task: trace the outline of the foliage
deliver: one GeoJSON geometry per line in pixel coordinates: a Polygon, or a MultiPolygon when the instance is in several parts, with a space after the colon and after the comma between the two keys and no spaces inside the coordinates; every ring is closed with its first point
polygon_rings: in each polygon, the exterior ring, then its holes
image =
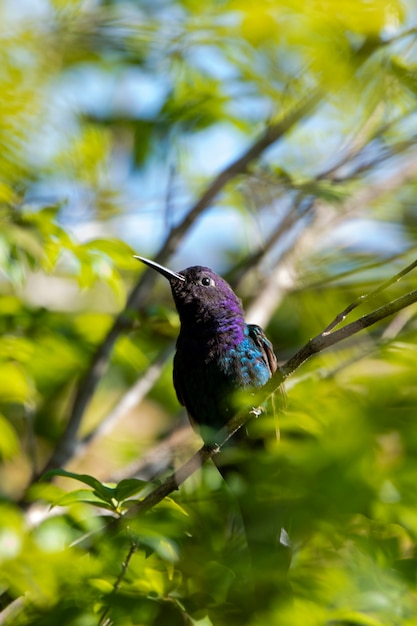
{"type": "MultiPolygon", "coordinates": [[[[266,326],[282,363],[356,299],[410,263],[416,247],[416,11],[406,0],[351,0],[347,2],[284,0],[197,2],[190,0],[133,1],[41,0],[20,5],[7,0],[1,4],[0,127],[0,549],[1,624],[54,626],[280,624],[306,625],[409,626],[416,621],[417,478],[415,305],[314,357],[287,381],[288,404],[276,419],[264,414],[251,426],[265,437],[265,450],[232,449],[242,469],[228,489],[210,462],[151,510],[135,515],[135,506],[200,445],[187,428],[179,429],[178,406],[170,379],[172,344],[179,326],[166,285],[145,274],[132,257],[135,252],[167,260],[174,268],[201,263],[225,274],[244,301],[250,320],[266,326]],[[279,564],[260,551],[252,569],[234,494],[244,501],[259,536],[268,536],[271,519],[279,519],[292,541],[279,564]]],[[[413,272],[362,306],[366,313],[413,289],[413,272]]]]}

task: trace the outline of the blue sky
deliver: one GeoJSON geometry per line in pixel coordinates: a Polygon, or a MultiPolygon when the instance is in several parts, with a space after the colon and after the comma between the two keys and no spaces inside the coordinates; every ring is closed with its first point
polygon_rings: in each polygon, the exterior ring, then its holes
{"type": "MultiPolygon", "coordinates": [[[[40,203],[65,200],[61,217],[81,240],[102,236],[122,237],[139,252],[152,257],[167,234],[166,206],[168,189],[171,184],[171,221],[178,221],[189,208],[200,191],[192,192],[192,187],[205,188],[198,181],[209,180],[244,151],[260,131],[269,104],[248,94],[236,93],[229,103],[231,108],[241,108],[246,119],[252,119],[254,131],[252,138],[226,122],[189,135],[171,151],[169,159],[151,159],[146,168],[133,171],[130,162],[118,154],[112,161],[108,175],[110,183],[118,192],[123,212],[105,223],[95,220],[88,208],[90,200],[88,191],[61,176],[41,182],[33,190],[31,199],[40,203]]],[[[106,71],[88,63],[71,69],[51,87],[51,101],[48,131],[39,143],[34,158],[46,161],[70,139],[77,130],[77,115],[81,113],[93,114],[99,117],[116,112],[140,119],[149,119],[158,114],[170,86],[171,77],[162,56],[148,72],[138,67],[106,71]]],[[[242,248],[249,250],[266,235],[269,223],[268,217],[255,220],[248,211],[245,219],[230,205],[220,201],[200,219],[187,238],[176,261],[179,266],[197,263],[212,265],[220,271],[225,263],[227,251],[242,248]]],[[[307,179],[328,167],[335,155],[341,154],[349,129],[336,107],[327,105],[283,141],[269,149],[264,157],[289,171],[294,178],[307,179]]],[[[404,244],[401,235],[386,237],[387,227],[374,221],[363,220],[359,222],[352,221],[334,233],[334,245],[382,245],[393,249],[404,244]]],[[[6,21],[17,23],[32,17],[40,21],[48,16],[49,4],[46,0],[21,0],[17,3],[6,0],[1,10],[6,21]]],[[[212,46],[196,48],[193,62],[198,66],[205,66],[214,75],[227,82],[231,77],[232,69],[212,46]]],[[[405,135],[416,131],[416,120],[410,118],[403,131],[405,135]]],[[[409,22],[417,15],[417,8],[408,0],[409,22]]]]}

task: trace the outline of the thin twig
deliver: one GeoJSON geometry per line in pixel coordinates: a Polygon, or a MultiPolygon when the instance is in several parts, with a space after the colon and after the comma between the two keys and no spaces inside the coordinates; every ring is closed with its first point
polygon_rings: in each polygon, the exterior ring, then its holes
{"type": "Polygon", "coordinates": [[[415,260],[405,268],[392,277],[388,279],[376,288],[367,294],[364,294],[360,296],[340,313],[335,318],[326,328],[322,333],[323,337],[328,334],[346,318],[349,313],[359,306],[372,299],[394,283],[399,281],[402,277],[417,267],[417,260],[415,260]]]}
{"type": "Polygon", "coordinates": [[[276,227],[271,230],[266,239],[258,248],[245,258],[244,263],[242,261],[229,271],[231,278],[230,283],[234,289],[239,286],[245,274],[260,264],[263,259],[282,238],[288,234],[298,221],[306,215],[313,205],[313,201],[304,202],[306,199],[299,193],[286,214],[278,223],[276,227]]]}
{"type": "MultiPolygon", "coordinates": [[[[336,213],[329,220],[327,204],[315,199],[311,208],[311,219],[306,230],[299,232],[297,236],[296,245],[305,254],[311,244],[314,229],[322,238],[325,232],[335,228],[348,214],[353,215],[364,205],[391,191],[416,176],[417,170],[417,154],[415,153],[406,166],[385,179],[383,186],[379,181],[373,185],[369,185],[349,198],[336,213]]],[[[256,312],[257,321],[262,327],[264,320],[269,318],[271,305],[275,307],[283,293],[289,289],[282,287],[282,277],[288,277],[290,273],[287,266],[283,271],[272,273],[267,280],[267,286],[252,304],[250,313],[256,312]]],[[[283,265],[283,260],[294,254],[295,242],[292,248],[285,249],[281,254],[278,264],[283,265]]],[[[352,309],[357,308],[355,302],[352,309]]],[[[337,325],[336,320],[331,323],[337,325]]],[[[406,268],[405,273],[410,270],[406,268]]],[[[395,283],[396,277],[392,279],[395,283]]]]}
{"type": "MultiPolygon", "coordinates": [[[[307,284],[304,284],[299,287],[295,286],[294,292],[307,290],[312,291],[317,291],[329,286],[331,284],[336,283],[335,287],[343,288],[346,284],[346,282],[340,283],[346,279],[359,275],[381,267],[381,258],[377,258],[369,263],[363,263],[359,266],[347,269],[347,270],[338,272],[337,274],[325,276],[321,279],[307,284]]],[[[384,264],[388,265],[403,258],[410,254],[409,248],[408,250],[395,253],[384,259],[384,264]]],[[[365,284],[365,279],[364,281],[360,284],[365,284]]]]}
{"type": "MultiPolygon", "coordinates": [[[[129,550],[125,559],[122,564],[122,568],[115,582],[109,599],[116,594],[119,588],[122,581],[125,576],[131,560],[138,547],[138,543],[136,541],[132,540],[129,550]]],[[[99,621],[98,626],[109,626],[113,621],[107,618],[110,611],[110,606],[108,605],[102,615],[99,621]]]]}
{"type": "Polygon", "coordinates": [[[125,393],[114,407],[95,428],[81,439],[77,444],[73,457],[80,456],[90,444],[98,438],[108,433],[126,413],[140,403],[150,390],[158,379],[165,364],[173,352],[173,345],[171,344],[159,354],[147,369],[145,374],[125,393]]]}

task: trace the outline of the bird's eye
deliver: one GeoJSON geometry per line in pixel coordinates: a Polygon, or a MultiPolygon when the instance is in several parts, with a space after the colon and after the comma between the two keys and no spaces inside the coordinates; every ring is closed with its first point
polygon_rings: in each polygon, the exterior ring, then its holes
{"type": "Polygon", "coordinates": [[[201,278],[201,284],[206,287],[210,286],[214,286],[214,280],[208,276],[205,276],[201,278]]]}

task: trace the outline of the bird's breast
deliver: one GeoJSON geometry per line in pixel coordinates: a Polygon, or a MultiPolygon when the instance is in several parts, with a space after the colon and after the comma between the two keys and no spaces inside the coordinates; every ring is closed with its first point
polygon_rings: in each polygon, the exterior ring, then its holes
{"type": "Polygon", "coordinates": [[[215,431],[224,425],[236,411],[243,399],[240,392],[259,387],[266,383],[270,376],[270,370],[260,350],[249,336],[239,343],[231,343],[230,337],[224,338],[217,336],[203,342],[192,336],[182,336],[177,343],[177,349],[174,361],[174,383],[180,402],[185,406],[193,424],[198,424],[204,439],[208,440],[203,431],[207,427],[215,431]]]}

